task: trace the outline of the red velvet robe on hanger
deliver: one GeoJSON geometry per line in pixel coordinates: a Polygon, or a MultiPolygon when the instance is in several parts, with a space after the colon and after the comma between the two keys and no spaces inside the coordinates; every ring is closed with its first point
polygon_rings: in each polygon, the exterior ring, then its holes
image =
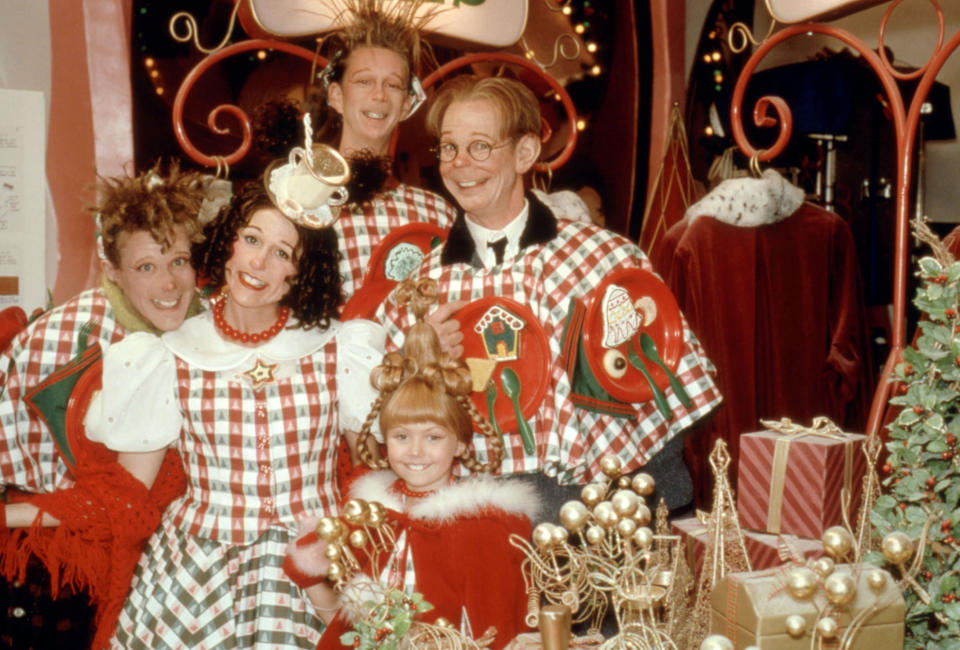
{"type": "Polygon", "coordinates": [[[683,220],[670,229],[655,267],[661,271],[693,329],[717,368],[717,384],[725,400],[711,420],[686,441],[686,457],[694,479],[697,505],[709,505],[713,483],[707,456],[717,438],[726,440],[733,460],[729,475],[735,480],[740,434],[760,429],[759,419],[787,417],[807,425],[815,415],[826,415],[848,430],[863,431],[874,385],[864,301],[854,245],[848,225],[838,215],[808,203],[783,220],[754,227],[737,226],[707,217],[683,220]]]}

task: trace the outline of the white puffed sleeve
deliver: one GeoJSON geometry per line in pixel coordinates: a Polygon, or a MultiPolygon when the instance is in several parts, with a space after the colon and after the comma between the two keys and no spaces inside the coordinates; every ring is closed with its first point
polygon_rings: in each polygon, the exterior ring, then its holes
{"type": "MultiPolygon", "coordinates": [[[[384,355],[386,332],[382,326],[372,321],[358,319],[345,322],[337,335],[337,377],[339,401],[339,418],[341,431],[359,431],[379,393],[371,386],[370,377],[372,369],[381,363],[384,355]]],[[[379,440],[379,429],[375,422],[372,432],[379,440]]]]}
{"type": "Polygon", "coordinates": [[[119,452],[147,452],[164,448],[179,437],[183,419],[175,394],[176,386],[176,372],[174,356],[158,336],[142,332],[130,334],[119,342],[110,346],[104,354],[101,390],[92,401],[85,417],[85,425],[88,438],[119,452]]]}

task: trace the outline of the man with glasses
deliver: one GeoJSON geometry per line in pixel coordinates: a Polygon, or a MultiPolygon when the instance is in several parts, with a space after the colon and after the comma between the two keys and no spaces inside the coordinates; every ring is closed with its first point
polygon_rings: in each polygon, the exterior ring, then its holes
{"type": "MultiPolygon", "coordinates": [[[[525,85],[510,78],[464,75],[446,82],[436,95],[426,119],[427,129],[438,143],[435,149],[443,182],[461,209],[441,250],[430,253],[417,273],[438,279],[441,307],[429,318],[450,353],[462,352],[462,337],[455,311],[470,302],[489,297],[509,298],[530,310],[530,329],[542,328],[549,347],[548,360],[525,357],[522,348],[518,357],[550,381],[536,412],[527,418],[535,438],[535,448],[523,445],[517,431],[505,431],[507,447],[501,473],[536,472],[548,505],[543,515],[554,521],[560,504],[576,493],[556,486],[583,483],[601,475],[600,459],[611,453],[619,457],[625,474],[643,467],[661,481],[658,492],[674,508],[686,505],[693,496],[688,474],[681,458],[681,433],[710,412],[721,400],[710,374],[714,369],[684,322],[684,346],[677,371],[694,402],[688,407],[673,399],[673,419],[665,419],[652,405],[617,403],[598,394],[582,400],[574,381],[579,335],[568,316],[590,301],[591,293],[610,272],[624,268],[651,270],[650,262],[635,244],[588,221],[560,217],[545,195],[525,190],[525,179],[541,153],[539,101],[525,85]]],[[[380,310],[393,345],[399,345],[411,318],[390,302],[380,310]]],[[[483,439],[474,438],[482,456],[483,439]]]]}

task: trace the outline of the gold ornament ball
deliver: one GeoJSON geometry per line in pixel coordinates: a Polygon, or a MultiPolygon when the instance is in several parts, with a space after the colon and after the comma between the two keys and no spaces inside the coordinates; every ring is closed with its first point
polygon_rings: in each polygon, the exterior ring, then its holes
{"type": "Polygon", "coordinates": [[[338,533],[338,521],[335,517],[325,516],[318,521],[316,531],[320,539],[329,543],[336,541],[338,533]]]}
{"type": "Polygon", "coordinates": [[[653,532],[648,527],[640,527],[634,532],[631,539],[636,546],[641,549],[646,549],[652,544],[654,536],[653,532]]]}
{"type": "Polygon", "coordinates": [[[333,561],[338,560],[341,554],[341,547],[337,544],[328,544],[324,552],[325,557],[329,560],[333,561]]]}
{"type": "Polygon", "coordinates": [[[386,516],[385,506],[378,502],[369,502],[368,505],[367,520],[367,524],[374,527],[379,527],[385,522],[386,516]]]}
{"type": "Polygon", "coordinates": [[[586,540],[590,545],[597,545],[601,543],[605,537],[605,533],[604,529],[596,525],[588,527],[585,534],[586,540]]]}
{"type": "Polygon", "coordinates": [[[327,573],[327,578],[333,582],[337,582],[341,580],[344,576],[344,570],[342,565],[338,562],[331,562],[328,568],[327,573]]]}
{"type": "Polygon", "coordinates": [[[705,638],[699,647],[700,650],[734,650],[735,646],[728,638],[722,635],[711,635],[705,638]]]}
{"type": "Polygon", "coordinates": [[[832,639],[836,637],[838,630],[838,624],[836,619],[828,616],[820,619],[817,621],[816,626],[817,631],[822,638],[827,639],[832,639]]]}
{"type": "Polygon", "coordinates": [[[872,570],[867,573],[866,578],[867,583],[871,589],[878,591],[882,590],[887,585],[887,575],[884,571],[878,570],[872,570]]]}
{"type": "Polygon", "coordinates": [[[851,574],[835,572],[829,576],[824,581],[824,588],[828,600],[834,605],[839,608],[847,607],[855,598],[857,591],[857,585],[851,574]]]}
{"type": "Polygon", "coordinates": [[[638,494],[645,497],[651,495],[655,489],[655,480],[649,473],[638,473],[632,477],[631,485],[634,491],[638,494]]]}
{"type": "Polygon", "coordinates": [[[602,501],[594,507],[593,514],[598,523],[605,528],[613,528],[617,523],[619,518],[610,501],[602,501]]]}
{"type": "Polygon", "coordinates": [[[652,519],[652,514],[648,506],[643,503],[638,503],[638,506],[636,510],[633,514],[633,519],[641,526],[645,526],[649,524],[652,519]]]}
{"type": "Polygon", "coordinates": [[[361,549],[368,543],[368,537],[363,529],[356,529],[351,532],[349,536],[349,544],[355,548],[361,549]]]}
{"type": "Polygon", "coordinates": [[[547,523],[541,523],[536,526],[532,533],[532,538],[534,545],[538,550],[543,551],[549,550],[552,547],[553,539],[551,528],[551,524],[547,523]]]}
{"type": "Polygon", "coordinates": [[[785,620],[785,630],[790,637],[794,639],[798,639],[803,637],[806,631],[806,620],[800,615],[794,614],[788,616],[785,620]]]}
{"type": "Polygon", "coordinates": [[[617,530],[622,538],[627,539],[631,537],[638,528],[636,521],[632,519],[621,519],[617,525],[617,530]]]}
{"type": "Polygon", "coordinates": [[[612,455],[604,455],[600,461],[600,468],[602,473],[606,476],[613,479],[617,479],[621,476],[622,468],[622,463],[618,456],[612,455]]]}
{"type": "Polygon", "coordinates": [[[798,600],[805,600],[811,597],[817,591],[817,576],[814,571],[806,567],[798,567],[791,570],[787,577],[787,589],[792,596],[798,600]]]}
{"type": "Polygon", "coordinates": [[[344,504],[343,511],[343,517],[350,525],[362,525],[366,520],[368,512],[368,507],[366,501],[359,499],[350,499],[344,504]]]}
{"type": "Polygon", "coordinates": [[[581,499],[587,507],[593,507],[602,500],[605,493],[605,487],[597,484],[589,484],[584,486],[581,492],[581,499]]]}
{"type": "Polygon", "coordinates": [[[343,543],[347,538],[349,533],[349,529],[346,525],[340,518],[335,519],[336,531],[336,541],[343,543]]]}
{"type": "Polygon", "coordinates": [[[897,565],[905,563],[913,555],[914,549],[913,543],[909,537],[901,531],[894,531],[885,536],[882,541],[881,546],[882,553],[888,562],[897,565]]]}
{"type": "Polygon", "coordinates": [[[618,480],[618,488],[623,489],[630,489],[631,485],[630,478],[625,476],[621,476],[618,480]]]}
{"type": "Polygon", "coordinates": [[[821,557],[813,562],[813,569],[821,578],[825,578],[834,572],[835,567],[835,563],[830,557],[821,557]]]}
{"type": "Polygon", "coordinates": [[[611,502],[615,511],[622,517],[631,517],[637,509],[640,504],[639,496],[631,490],[618,490],[611,498],[611,502]]]}
{"type": "Polygon", "coordinates": [[[550,525],[551,543],[554,547],[561,545],[567,541],[568,537],[568,530],[561,526],[553,524],[550,525]]]}
{"type": "Polygon", "coordinates": [[[569,501],[560,508],[559,515],[561,524],[571,532],[576,532],[582,529],[587,522],[589,517],[589,512],[584,504],[579,501],[569,501]]]}
{"type": "Polygon", "coordinates": [[[850,532],[841,526],[833,526],[824,531],[822,538],[822,543],[825,551],[836,561],[841,561],[849,552],[852,547],[853,541],[850,532]]]}
{"type": "Polygon", "coordinates": [[[452,623],[448,620],[442,617],[438,617],[434,622],[435,625],[442,628],[449,628],[447,629],[453,628],[452,623]]]}

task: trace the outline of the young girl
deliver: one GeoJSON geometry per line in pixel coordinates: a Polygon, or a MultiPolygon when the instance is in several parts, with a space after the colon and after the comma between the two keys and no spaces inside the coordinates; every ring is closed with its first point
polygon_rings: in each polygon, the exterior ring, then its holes
{"type": "MultiPolygon", "coordinates": [[[[450,471],[457,460],[478,473],[498,466],[502,452],[500,441],[473,407],[468,395],[473,383],[465,364],[440,354],[436,333],[421,319],[436,295],[436,283],[423,279],[416,285],[406,280],[396,292],[400,301],[408,301],[417,318],[406,339],[403,353],[390,353],[371,375],[372,384],[381,392],[360,434],[358,448],[365,463],[376,470],[356,478],[350,487],[349,497],[383,504],[397,540],[389,558],[377,558],[376,566],[390,568],[377,577],[384,588],[420,593],[435,609],[416,617],[430,623],[441,617],[477,638],[496,627],[496,636],[491,648],[503,648],[526,627],[523,621],[526,599],[521,572],[522,553],[507,542],[512,533],[529,538],[537,506],[534,491],[525,484],[478,475],[455,481],[450,471]],[[492,441],[495,456],[483,464],[469,452],[474,422],[492,441]],[[378,417],[386,448],[386,459],[375,459],[368,445],[372,423],[378,417]]],[[[316,537],[314,522],[305,522],[300,538],[289,548],[285,569],[301,586],[305,586],[318,609],[339,605],[325,577],[330,564],[325,555],[327,544],[316,537]]],[[[341,648],[340,635],[349,629],[347,605],[342,608],[325,632],[318,648],[341,648]]]]}

